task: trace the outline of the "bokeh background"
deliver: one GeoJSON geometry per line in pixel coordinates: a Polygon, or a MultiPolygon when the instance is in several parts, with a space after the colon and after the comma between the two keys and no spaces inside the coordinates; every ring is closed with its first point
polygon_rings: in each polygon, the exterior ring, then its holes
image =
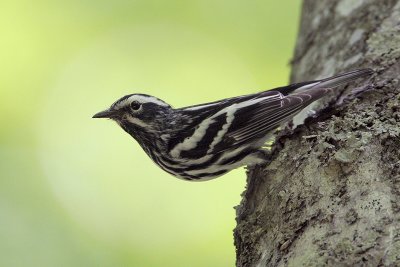
{"type": "Polygon", "coordinates": [[[288,83],[289,63],[295,42],[301,1],[285,0],[242,1],[236,0],[169,0],[60,1],[44,0],[3,0],[0,4],[0,57],[1,61],[0,82],[0,266],[233,266],[235,261],[232,231],[235,225],[235,213],[233,207],[240,203],[240,195],[245,186],[245,170],[240,168],[216,180],[200,183],[185,182],[172,177],[156,167],[134,141],[111,121],[90,119],[94,113],[105,108],[118,98],[129,93],[144,93],[155,95],[177,107],[253,92],[288,83]]]}

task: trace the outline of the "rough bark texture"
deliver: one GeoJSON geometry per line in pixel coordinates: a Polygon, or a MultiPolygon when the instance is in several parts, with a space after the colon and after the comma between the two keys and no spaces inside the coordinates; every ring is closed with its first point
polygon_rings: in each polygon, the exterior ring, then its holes
{"type": "MultiPolygon", "coordinates": [[[[235,243],[237,250],[237,266],[400,266],[400,87],[399,83],[400,69],[400,0],[304,0],[301,25],[293,62],[292,82],[301,81],[323,77],[354,68],[371,67],[377,72],[372,80],[375,89],[339,109],[326,109],[323,116],[309,119],[293,133],[281,134],[273,148],[273,157],[268,165],[249,170],[247,187],[241,203],[237,208],[237,226],[235,230],[235,243]]],[[[320,104],[326,106],[339,96],[334,96],[320,104]]],[[[363,82],[352,83],[350,87],[359,86],[363,82]]]]}

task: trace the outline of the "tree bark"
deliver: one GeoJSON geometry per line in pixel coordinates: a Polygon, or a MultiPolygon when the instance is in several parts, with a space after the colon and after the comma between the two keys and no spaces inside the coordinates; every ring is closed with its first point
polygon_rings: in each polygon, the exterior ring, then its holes
{"type": "MultiPolygon", "coordinates": [[[[279,134],[272,149],[273,153],[271,161],[266,166],[259,166],[248,171],[247,187],[241,203],[237,208],[237,226],[234,232],[238,266],[400,266],[400,87],[399,83],[400,67],[400,0],[304,0],[301,23],[293,61],[292,82],[305,81],[329,76],[347,70],[371,66],[376,72],[372,80],[375,89],[365,93],[359,98],[339,108],[326,108],[320,117],[308,119],[292,133],[279,134]]],[[[326,98],[314,108],[319,110],[332,104],[344,89],[338,89],[338,95],[326,98]]],[[[348,86],[353,88],[359,86],[364,82],[357,82],[348,86]]]]}

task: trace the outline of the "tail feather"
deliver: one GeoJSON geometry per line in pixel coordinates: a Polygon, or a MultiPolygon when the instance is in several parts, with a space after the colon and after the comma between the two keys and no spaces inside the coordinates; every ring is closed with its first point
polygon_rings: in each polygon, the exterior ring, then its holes
{"type": "Polygon", "coordinates": [[[344,73],[324,79],[320,80],[315,83],[311,84],[298,89],[298,90],[305,89],[304,87],[307,87],[307,89],[315,88],[315,89],[320,88],[333,88],[347,83],[351,81],[359,78],[368,77],[372,75],[374,73],[372,69],[368,68],[366,69],[359,69],[344,73]]]}
{"type": "Polygon", "coordinates": [[[359,69],[351,71],[320,80],[309,81],[291,84],[287,86],[275,88],[270,90],[278,91],[284,95],[288,95],[295,92],[301,92],[301,91],[313,88],[333,88],[349,82],[350,81],[360,78],[370,76],[374,73],[372,69],[367,68],[365,69],[359,69]]]}

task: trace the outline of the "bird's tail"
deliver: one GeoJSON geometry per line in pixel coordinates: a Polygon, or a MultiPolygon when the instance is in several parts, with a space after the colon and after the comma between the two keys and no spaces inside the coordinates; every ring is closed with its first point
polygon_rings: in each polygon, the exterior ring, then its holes
{"type": "Polygon", "coordinates": [[[368,68],[364,69],[359,69],[351,71],[337,75],[331,77],[316,81],[315,82],[301,87],[296,90],[296,91],[300,91],[304,89],[309,89],[314,88],[312,89],[325,88],[333,88],[347,83],[353,80],[360,78],[366,77],[370,77],[374,72],[372,69],[368,68]]]}
{"type": "Polygon", "coordinates": [[[301,92],[305,90],[313,88],[314,89],[322,88],[327,89],[333,88],[349,82],[350,81],[360,78],[370,76],[374,73],[372,69],[367,68],[365,69],[359,69],[351,71],[337,75],[327,78],[319,80],[310,81],[291,84],[290,85],[273,89],[272,90],[278,91],[285,95],[301,92]]]}

